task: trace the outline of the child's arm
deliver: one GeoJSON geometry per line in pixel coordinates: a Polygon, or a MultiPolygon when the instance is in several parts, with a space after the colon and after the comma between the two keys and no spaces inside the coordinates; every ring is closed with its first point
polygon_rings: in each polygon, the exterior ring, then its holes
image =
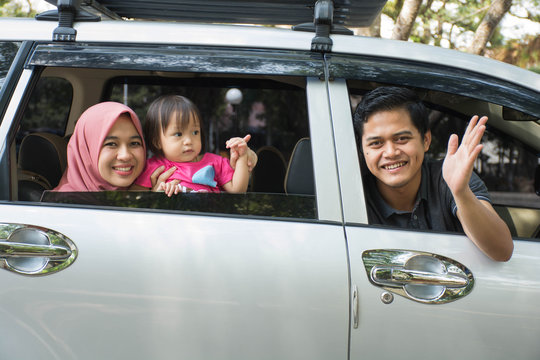
{"type": "Polygon", "coordinates": [[[226,146],[231,149],[231,157],[237,157],[236,165],[233,177],[231,181],[223,185],[224,191],[232,193],[239,193],[246,192],[249,180],[248,155],[248,148],[245,140],[241,138],[233,138],[228,141],[226,146]]]}

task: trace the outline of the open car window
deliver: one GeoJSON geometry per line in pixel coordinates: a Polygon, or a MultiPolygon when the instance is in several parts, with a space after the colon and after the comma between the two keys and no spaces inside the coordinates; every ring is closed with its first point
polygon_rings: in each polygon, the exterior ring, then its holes
{"type": "MultiPolygon", "coordinates": [[[[540,218],[540,202],[535,190],[535,175],[539,162],[538,152],[528,143],[520,140],[519,134],[526,140],[538,135],[540,127],[535,116],[492,102],[458,94],[413,87],[429,110],[429,127],[432,133],[432,140],[429,151],[425,154],[427,159],[441,160],[445,158],[449,136],[456,133],[461,141],[468,122],[473,115],[489,116],[487,127],[482,141],[484,148],[475,163],[474,170],[485,183],[490,194],[494,208],[507,224],[513,236],[529,239],[538,237],[540,218]],[[512,114],[519,115],[520,119],[508,119],[512,114]],[[523,133],[526,128],[529,134],[523,133]]],[[[351,109],[353,113],[363,94],[373,87],[388,84],[376,84],[350,80],[349,85],[351,109]]],[[[538,109],[534,108],[530,112],[535,114],[538,109]]],[[[361,166],[362,171],[368,171],[366,167],[361,166]]]]}
{"type": "MultiPolygon", "coordinates": [[[[204,75],[185,72],[163,72],[158,75],[150,71],[143,71],[58,67],[44,67],[30,97],[16,136],[16,146],[19,163],[18,200],[36,201],[74,206],[120,207],[127,209],[139,209],[224,214],[306,219],[317,219],[313,170],[312,166],[308,167],[308,173],[302,175],[309,183],[307,189],[287,188],[287,171],[298,142],[310,137],[306,95],[306,79],[302,76],[208,74],[204,75]],[[258,156],[258,163],[251,174],[247,194],[180,194],[171,199],[162,193],[141,192],[59,193],[50,191],[56,186],[65,168],[66,153],[57,155],[65,161],[52,176],[39,177],[45,185],[34,190],[34,181],[28,178],[42,172],[38,168],[45,162],[34,156],[25,156],[28,152],[22,144],[25,137],[35,137],[47,132],[46,138],[61,138],[55,146],[65,149],[79,114],[71,110],[70,104],[86,100],[89,106],[100,101],[116,101],[130,106],[144,123],[148,107],[153,100],[164,94],[183,95],[193,101],[199,108],[205,136],[203,152],[209,152],[229,158],[229,151],[224,144],[230,137],[252,135],[248,145],[258,156]],[[87,98],[82,99],[75,80],[73,84],[69,80],[77,77],[92,78],[86,86],[100,89],[93,102],[87,98]]],[[[295,181],[292,175],[288,181],[295,181]]],[[[148,152],[148,158],[154,155],[148,152]]]]}

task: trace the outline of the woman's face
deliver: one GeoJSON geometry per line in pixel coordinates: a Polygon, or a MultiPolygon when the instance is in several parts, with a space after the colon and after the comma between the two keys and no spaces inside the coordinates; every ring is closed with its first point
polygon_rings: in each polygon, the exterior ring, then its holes
{"type": "Polygon", "coordinates": [[[103,179],[113,186],[124,187],[129,187],[140,174],[144,168],[145,162],[145,154],[141,137],[137,131],[130,117],[126,114],[122,114],[112,127],[103,142],[98,161],[98,170],[103,179]]]}

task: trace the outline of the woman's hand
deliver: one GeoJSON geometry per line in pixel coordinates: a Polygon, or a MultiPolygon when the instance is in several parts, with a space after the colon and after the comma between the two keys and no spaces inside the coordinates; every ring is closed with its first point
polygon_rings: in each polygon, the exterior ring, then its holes
{"type": "Polygon", "coordinates": [[[159,186],[163,183],[167,183],[166,182],[171,175],[175,172],[177,168],[173,166],[174,167],[172,167],[166,171],[164,166],[160,166],[153,172],[150,178],[151,178],[152,189],[151,190],[155,192],[158,191],[162,191],[161,187],[159,186]]]}

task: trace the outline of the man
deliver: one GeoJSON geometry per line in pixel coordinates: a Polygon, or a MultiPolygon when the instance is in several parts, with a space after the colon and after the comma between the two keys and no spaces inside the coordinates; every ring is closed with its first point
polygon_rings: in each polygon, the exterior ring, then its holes
{"type": "Polygon", "coordinates": [[[458,136],[453,134],[449,140],[447,153],[444,162],[424,161],[424,154],[428,151],[431,141],[431,131],[427,128],[429,112],[413,91],[396,87],[380,87],[368,93],[363,97],[354,114],[354,126],[357,138],[362,148],[361,154],[370,173],[365,179],[367,188],[374,191],[367,191],[368,215],[370,223],[384,224],[408,228],[427,229],[442,231],[462,231],[489,257],[498,261],[509,261],[513,251],[513,242],[508,227],[492,207],[486,186],[473,171],[473,165],[482,148],[480,142],[485,130],[486,117],[473,116],[458,147],[458,136]]]}

